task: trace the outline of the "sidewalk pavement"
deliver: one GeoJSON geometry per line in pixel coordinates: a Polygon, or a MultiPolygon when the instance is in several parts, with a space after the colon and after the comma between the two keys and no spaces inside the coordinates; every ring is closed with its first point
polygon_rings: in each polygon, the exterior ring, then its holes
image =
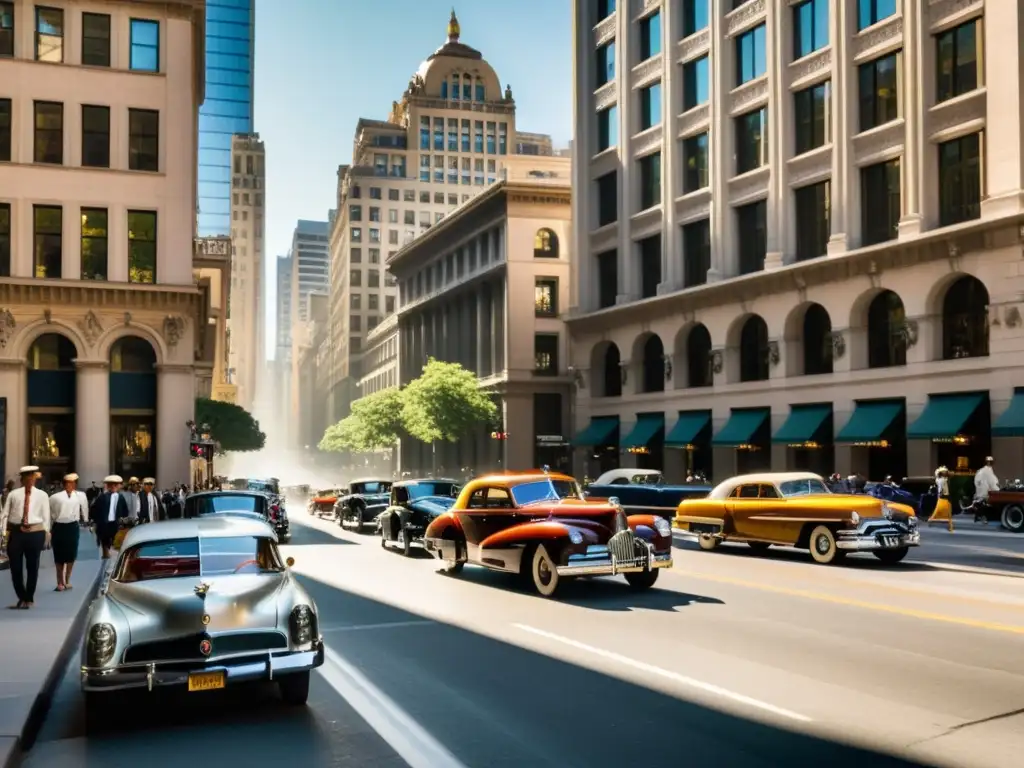
{"type": "Polygon", "coordinates": [[[96,593],[100,577],[108,561],[101,560],[93,535],[83,529],[80,543],[79,554],[72,578],[74,590],[55,593],[56,574],[51,551],[43,552],[34,608],[26,611],[6,610],[16,599],[8,570],[0,573],[0,644],[5,652],[0,658],[0,768],[12,768],[21,757],[23,745],[30,745],[45,716],[53,693],[72,654],[77,651],[86,610],[96,593]]]}

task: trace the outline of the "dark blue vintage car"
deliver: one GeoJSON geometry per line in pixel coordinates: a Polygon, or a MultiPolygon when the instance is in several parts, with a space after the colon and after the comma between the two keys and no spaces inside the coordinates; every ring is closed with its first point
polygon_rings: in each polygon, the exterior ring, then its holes
{"type": "Polygon", "coordinates": [[[421,546],[425,530],[434,519],[450,509],[455,503],[460,487],[454,479],[422,479],[398,481],[392,486],[389,507],[376,518],[382,547],[397,546],[407,557],[414,545],[421,546]]]}
{"type": "Polygon", "coordinates": [[[627,514],[657,514],[670,520],[674,518],[679,503],[685,499],[701,498],[709,494],[713,486],[701,484],[665,485],[662,473],[655,470],[648,470],[623,468],[606,472],[586,488],[588,498],[600,499],[617,498],[627,514]]]}

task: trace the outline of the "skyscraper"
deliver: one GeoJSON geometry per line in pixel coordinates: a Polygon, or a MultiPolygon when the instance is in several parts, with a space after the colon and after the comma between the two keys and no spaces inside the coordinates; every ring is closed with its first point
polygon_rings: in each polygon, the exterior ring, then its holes
{"type": "Polygon", "coordinates": [[[206,97],[199,116],[198,205],[198,235],[203,236],[227,235],[231,229],[230,208],[232,174],[231,161],[231,143],[233,134],[250,134],[253,130],[254,27],[254,0],[206,0],[206,97]]]}

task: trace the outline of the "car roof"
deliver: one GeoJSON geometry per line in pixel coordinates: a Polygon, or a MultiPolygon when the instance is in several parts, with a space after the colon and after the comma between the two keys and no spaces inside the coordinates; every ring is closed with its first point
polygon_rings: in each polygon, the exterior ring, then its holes
{"type": "Polygon", "coordinates": [[[392,487],[404,487],[424,483],[446,483],[459,484],[459,481],[449,478],[421,478],[417,479],[408,479],[394,482],[392,487]]]}
{"type": "Polygon", "coordinates": [[[137,526],[131,529],[125,538],[122,549],[136,545],[169,540],[191,538],[219,538],[252,536],[274,538],[273,531],[266,522],[252,518],[225,514],[215,514],[195,518],[164,521],[137,526]]]}
{"type": "Polygon", "coordinates": [[[510,472],[504,473],[492,473],[475,478],[472,482],[476,484],[518,484],[528,482],[534,482],[546,479],[568,481],[574,481],[573,477],[557,472],[510,472]]]}
{"type": "Polygon", "coordinates": [[[349,481],[348,485],[356,484],[361,483],[368,483],[372,482],[381,483],[390,483],[394,482],[390,479],[386,479],[379,477],[367,477],[349,481]]]}
{"type": "Polygon", "coordinates": [[[819,475],[809,472],[764,472],[735,476],[720,483],[711,491],[710,498],[719,498],[738,486],[752,484],[777,484],[790,481],[809,480],[817,480],[824,483],[824,479],[819,475]]]}
{"type": "Polygon", "coordinates": [[[193,493],[186,497],[188,499],[192,498],[218,496],[227,496],[261,498],[265,498],[265,494],[261,491],[245,490],[222,490],[220,491],[205,491],[193,493]]]}

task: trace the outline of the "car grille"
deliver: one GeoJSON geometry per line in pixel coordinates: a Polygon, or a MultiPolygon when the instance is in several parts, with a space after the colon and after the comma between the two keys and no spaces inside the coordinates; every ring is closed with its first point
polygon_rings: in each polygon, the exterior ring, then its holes
{"type": "Polygon", "coordinates": [[[638,539],[633,531],[628,529],[615,534],[608,543],[608,550],[612,557],[620,564],[632,563],[638,559],[646,559],[647,553],[647,548],[645,543],[638,539]]]}
{"type": "Polygon", "coordinates": [[[124,663],[137,663],[202,658],[199,647],[202,640],[208,638],[212,641],[211,659],[218,656],[287,648],[288,644],[285,635],[279,632],[247,632],[212,636],[204,633],[200,633],[166,640],[134,644],[128,647],[124,655],[124,663]]]}
{"type": "Polygon", "coordinates": [[[616,511],[615,518],[615,527],[616,533],[627,532],[629,529],[627,516],[623,510],[620,509],[616,511]]]}

